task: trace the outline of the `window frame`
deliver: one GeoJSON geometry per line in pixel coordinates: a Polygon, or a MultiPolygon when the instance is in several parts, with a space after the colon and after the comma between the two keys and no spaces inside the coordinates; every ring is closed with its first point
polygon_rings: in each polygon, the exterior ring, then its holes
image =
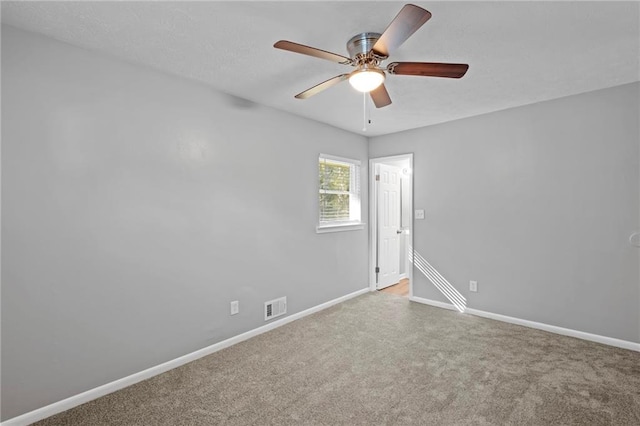
{"type": "Polygon", "coordinates": [[[321,233],[347,231],[364,229],[366,224],[362,221],[362,195],[361,178],[362,170],[361,161],[355,159],[320,153],[317,160],[318,174],[318,180],[317,184],[318,192],[318,205],[317,212],[318,216],[316,228],[316,233],[321,233]],[[319,196],[323,190],[320,186],[319,176],[320,164],[325,161],[347,164],[350,166],[349,202],[350,220],[320,221],[321,215],[319,196]],[[354,207],[357,209],[357,213],[353,212],[354,207]]]}

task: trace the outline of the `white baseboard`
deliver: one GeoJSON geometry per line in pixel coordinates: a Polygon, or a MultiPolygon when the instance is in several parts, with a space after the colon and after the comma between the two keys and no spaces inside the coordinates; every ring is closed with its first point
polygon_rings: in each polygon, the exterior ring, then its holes
{"type": "MultiPolygon", "coordinates": [[[[640,352],[640,343],[633,342],[589,333],[522,319],[517,318],[470,308],[466,308],[464,313],[527,327],[567,336],[595,342],[607,345],[630,350],[640,352]]],[[[415,302],[429,305],[451,310],[457,309],[451,304],[414,296],[409,299],[415,302]]]]}
{"type": "Polygon", "coordinates": [[[410,296],[410,301],[429,305],[445,309],[452,310],[457,310],[454,305],[447,303],[419,297],[415,296],[411,297],[410,296]]]}
{"type": "Polygon", "coordinates": [[[150,378],[216,352],[299,319],[355,297],[370,292],[369,287],[357,291],[321,304],[278,320],[196,351],[128,376],[43,407],[2,422],[0,426],[24,426],[54,415],[139,382],[150,378]]]}

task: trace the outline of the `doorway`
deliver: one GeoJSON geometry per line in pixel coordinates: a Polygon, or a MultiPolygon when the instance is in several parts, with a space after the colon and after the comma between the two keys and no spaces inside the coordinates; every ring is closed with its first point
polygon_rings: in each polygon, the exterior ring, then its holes
{"type": "Polygon", "coordinates": [[[413,273],[410,261],[409,251],[412,246],[413,230],[413,154],[405,154],[387,157],[369,159],[370,181],[370,200],[369,207],[370,229],[370,291],[378,290],[388,293],[405,296],[412,297],[413,293],[413,273]]]}

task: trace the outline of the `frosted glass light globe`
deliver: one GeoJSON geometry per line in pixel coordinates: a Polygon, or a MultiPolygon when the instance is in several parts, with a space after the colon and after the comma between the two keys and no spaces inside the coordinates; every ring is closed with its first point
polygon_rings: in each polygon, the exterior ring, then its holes
{"type": "Polygon", "coordinates": [[[379,70],[362,69],[364,70],[355,71],[349,78],[349,82],[353,88],[361,92],[369,92],[375,89],[381,85],[385,79],[385,73],[379,70]]]}

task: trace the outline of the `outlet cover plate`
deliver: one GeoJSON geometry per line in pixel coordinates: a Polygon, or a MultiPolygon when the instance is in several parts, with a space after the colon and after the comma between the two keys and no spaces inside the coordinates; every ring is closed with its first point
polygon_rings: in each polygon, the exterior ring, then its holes
{"type": "Polygon", "coordinates": [[[230,314],[233,315],[238,314],[239,312],[239,301],[232,301],[230,304],[230,314]]]}
{"type": "Polygon", "coordinates": [[[470,281],[469,286],[470,291],[473,292],[477,292],[477,281],[470,281]]]}

